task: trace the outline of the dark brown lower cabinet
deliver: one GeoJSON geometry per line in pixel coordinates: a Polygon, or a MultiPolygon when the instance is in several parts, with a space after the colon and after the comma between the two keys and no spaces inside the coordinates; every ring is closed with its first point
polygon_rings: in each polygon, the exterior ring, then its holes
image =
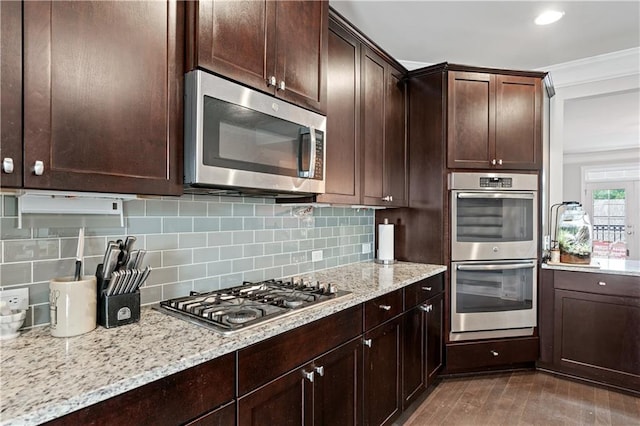
{"type": "Polygon", "coordinates": [[[399,316],[365,333],[364,338],[364,425],[381,425],[390,424],[402,411],[401,366],[401,350],[403,317],[399,316]]]}
{"type": "Polygon", "coordinates": [[[343,345],[305,365],[292,371],[238,400],[238,425],[263,425],[267,426],[278,425],[358,425],[362,404],[361,384],[362,360],[362,341],[358,338],[343,345]]]}
{"type": "Polygon", "coordinates": [[[107,400],[79,410],[54,420],[46,424],[65,425],[171,425],[181,424],[210,415],[210,420],[195,424],[222,425],[234,424],[224,419],[234,420],[228,415],[236,409],[233,401],[235,382],[235,354],[228,354],[181,372],[166,377],[107,400]],[[215,408],[228,404],[224,412],[216,412],[215,408]],[[223,419],[216,423],[215,419],[223,419]]]}
{"type": "Polygon", "coordinates": [[[206,414],[193,421],[186,424],[186,426],[234,426],[236,423],[236,402],[233,401],[206,414]]]}
{"type": "Polygon", "coordinates": [[[564,371],[583,377],[631,389],[640,393],[640,298],[595,294],[563,290],[555,290],[554,364],[564,371]]]}
{"type": "Polygon", "coordinates": [[[537,336],[522,337],[451,343],[446,346],[447,373],[471,372],[503,368],[511,368],[519,366],[533,364],[539,356],[539,340],[537,336]]]}
{"type": "Polygon", "coordinates": [[[443,323],[443,295],[439,294],[405,313],[403,328],[403,369],[403,409],[407,408],[422,391],[432,384],[443,363],[442,327],[443,323]]]}

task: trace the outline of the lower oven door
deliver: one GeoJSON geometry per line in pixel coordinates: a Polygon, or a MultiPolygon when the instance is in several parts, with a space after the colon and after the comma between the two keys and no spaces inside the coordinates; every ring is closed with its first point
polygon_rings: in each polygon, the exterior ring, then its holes
{"type": "Polygon", "coordinates": [[[451,333],[490,331],[536,327],[537,281],[537,263],[535,259],[514,261],[477,261],[453,262],[451,270],[451,333]]]}

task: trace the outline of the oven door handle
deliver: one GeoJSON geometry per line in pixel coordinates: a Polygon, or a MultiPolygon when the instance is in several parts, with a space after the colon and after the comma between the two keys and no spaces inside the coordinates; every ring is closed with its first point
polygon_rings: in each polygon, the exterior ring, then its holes
{"type": "Polygon", "coordinates": [[[308,159],[309,163],[309,168],[305,170],[303,167],[303,160],[302,156],[304,151],[302,146],[304,142],[303,133],[299,135],[300,139],[299,144],[299,171],[298,176],[304,178],[313,179],[315,176],[316,148],[317,147],[316,134],[316,129],[312,126],[308,128],[308,132],[310,140],[309,145],[309,155],[308,159]]]}
{"type": "Polygon", "coordinates": [[[534,193],[497,193],[493,192],[483,193],[470,193],[464,192],[457,194],[457,198],[478,199],[496,198],[517,199],[534,199],[534,193]]]}
{"type": "Polygon", "coordinates": [[[509,270],[530,268],[534,268],[537,264],[534,262],[529,262],[525,263],[504,264],[496,265],[493,264],[489,265],[458,265],[457,268],[458,270],[467,271],[473,271],[496,270],[509,270]]]}

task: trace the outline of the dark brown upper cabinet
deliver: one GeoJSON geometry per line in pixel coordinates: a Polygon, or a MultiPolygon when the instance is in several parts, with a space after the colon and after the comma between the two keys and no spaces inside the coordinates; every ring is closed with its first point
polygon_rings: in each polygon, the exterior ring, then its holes
{"type": "Polygon", "coordinates": [[[369,48],[364,48],[362,52],[361,73],[362,154],[364,161],[362,174],[363,178],[362,203],[368,205],[399,207],[407,205],[407,179],[405,125],[405,85],[402,77],[402,73],[369,48]]]}
{"type": "Polygon", "coordinates": [[[0,177],[0,185],[4,187],[22,187],[22,49],[22,3],[15,1],[2,1],[0,5],[0,49],[1,53],[0,58],[0,159],[2,163],[2,171],[0,177]]]}
{"type": "Polygon", "coordinates": [[[542,102],[541,79],[537,77],[506,75],[481,72],[448,71],[448,168],[499,169],[539,170],[541,166],[541,122],[542,102]]]}
{"type": "Polygon", "coordinates": [[[161,2],[52,2],[24,2],[24,155],[23,184],[27,188],[149,194],[180,194],[182,190],[182,176],[184,3],[175,1],[161,2]]]}
{"type": "Polygon", "coordinates": [[[201,68],[206,69],[301,106],[322,113],[326,113],[326,73],[328,34],[328,1],[211,1],[187,2],[188,25],[187,54],[187,69],[201,68]]]}
{"type": "Polygon", "coordinates": [[[361,182],[360,170],[361,166],[360,143],[360,56],[361,46],[359,41],[351,34],[330,20],[328,59],[327,113],[327,134],[330,141],[326,147],[326,188],[325,193],[318,196],[318,202],[327,202],[349,204],[360,204],[361,182]]]}

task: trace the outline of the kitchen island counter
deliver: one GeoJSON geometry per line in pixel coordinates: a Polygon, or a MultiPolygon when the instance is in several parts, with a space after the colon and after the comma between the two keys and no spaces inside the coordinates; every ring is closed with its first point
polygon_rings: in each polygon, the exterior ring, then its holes
{"type": "Polygon", "coordinates": [[[107,329],[100,327],[90,333],[70,338],[51,338],[48,326],[23,332],[18,339],[2,342],[0,348],[0,387],[2,394],[0,413],[0,422],[4,425],[25,425],[42,423],[123,393],[180,371],[187,369],[367,301],[425,278],[436,275],[447,270],[444,266],[400,262],[389,266],[365,262],[304,274],[314,280],[334,283],[342,290],[350,291],[351,294],[257,326],[227,337],[207,329],[157,311],[149,307],[143,307],[140,322],[122,327],[107,329]]]}
{"type": "Polygon", "coordinates": [[[640,260],[612,259],[593,259],[590,265],[571,264],[559,263],[542,263],[542,269],[548,269],[581,272],[587,272],[607,274],[633,276],[640,277],[640,260]]]}

